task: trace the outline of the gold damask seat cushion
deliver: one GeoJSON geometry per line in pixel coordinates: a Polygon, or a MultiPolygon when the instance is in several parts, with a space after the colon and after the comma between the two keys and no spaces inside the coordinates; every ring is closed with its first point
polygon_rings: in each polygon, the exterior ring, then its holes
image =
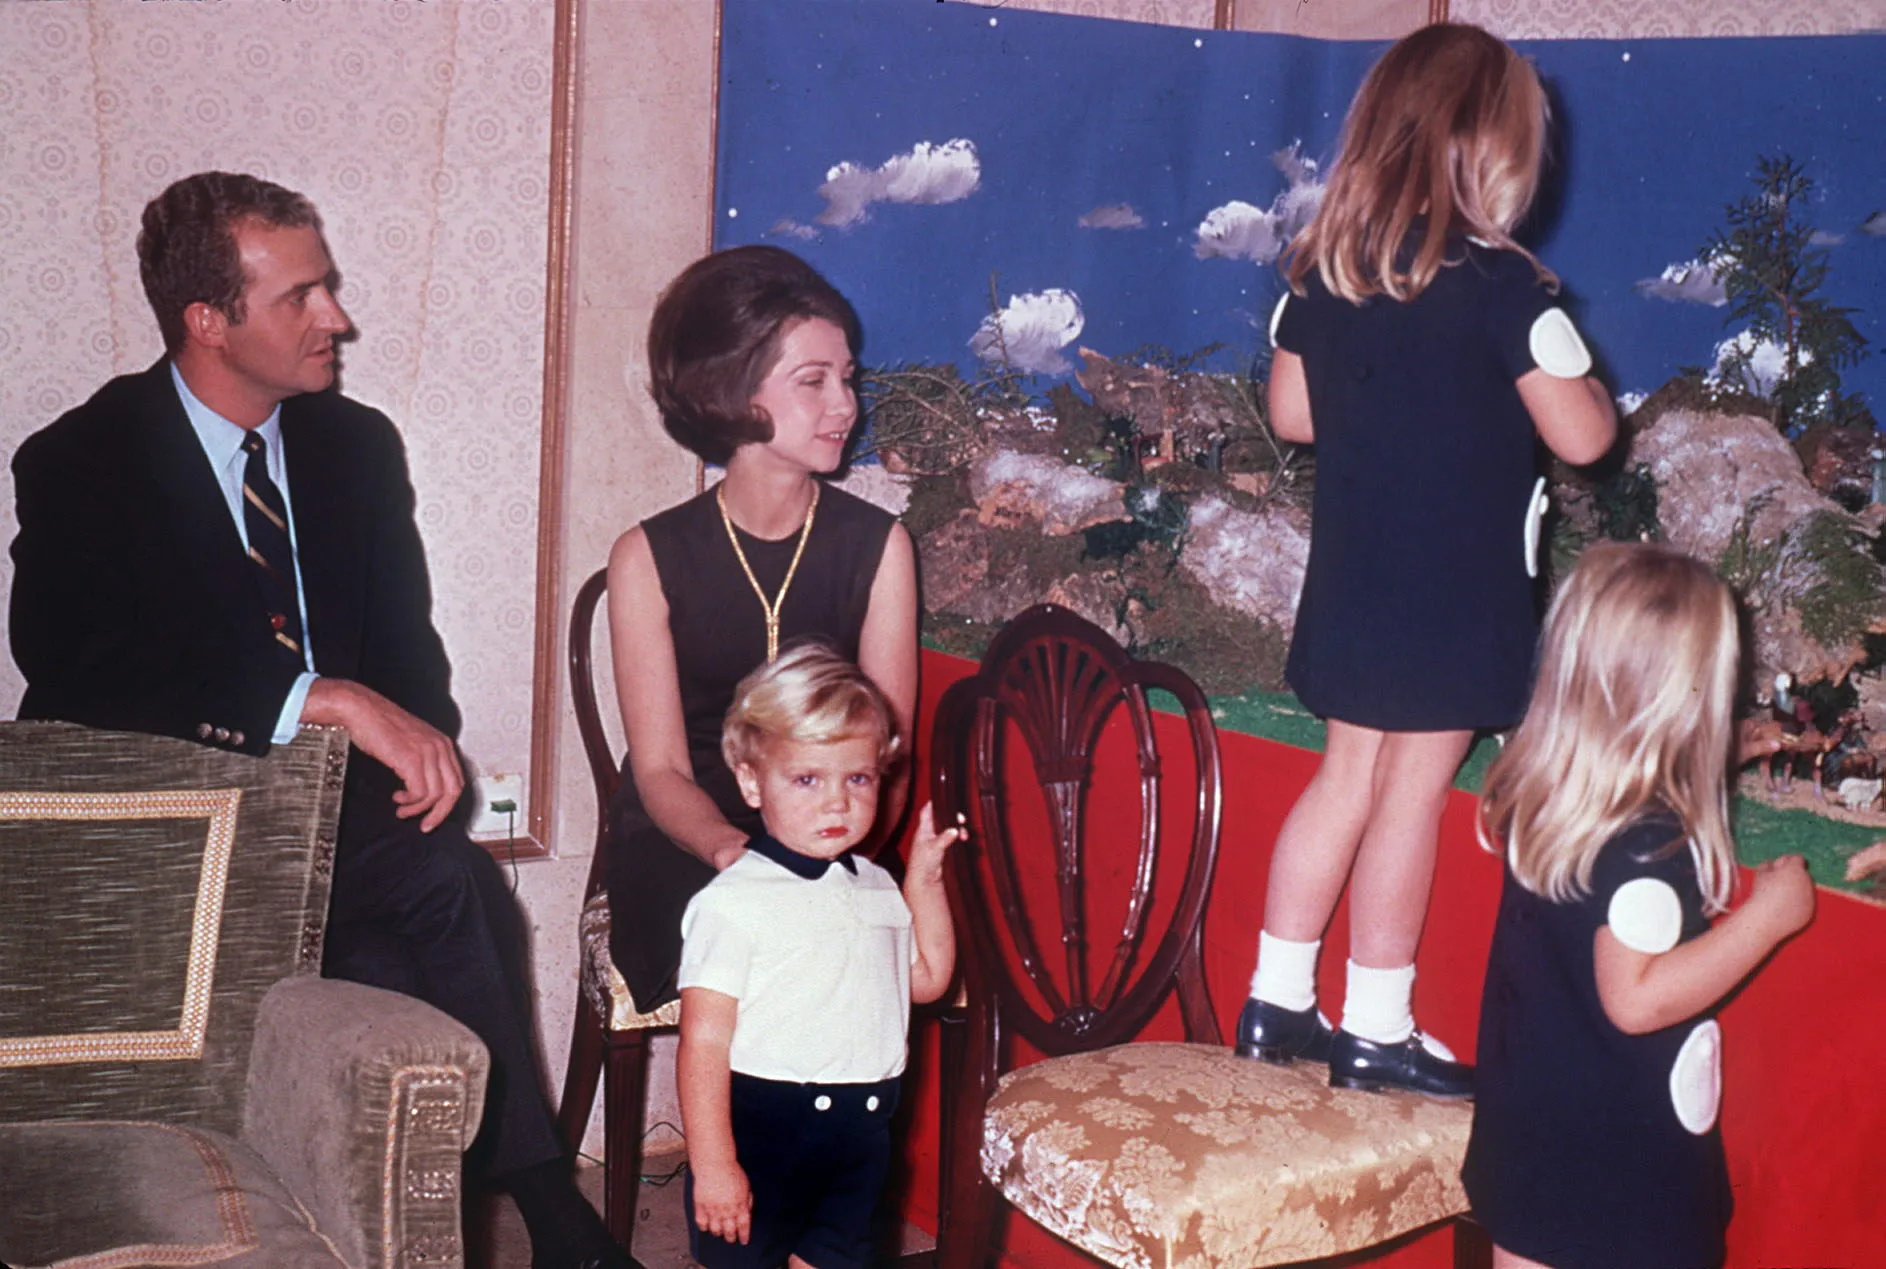
{"type": "Polygon", "coordinates": [[[579,936],[582,949],[581,987],[598,1017],[606,1019],[609,1030],[620,1031],[678,1026],[680,1018],[679,1000],[672,1001],[646,1014],[638,1009],[623,978],[614,965],[610,953],[610,909],[607,893],[600,893],[587,900],[579,922],[579,936]]]}
{"type": "Polygon", "coordinates": [[[1172,1043],[1137,1043],[1033,1063],[1004,1076],[985,1113],[981,1168],[1012,1206],[1069,1242],[1119,1269],[1251,1269],[1356,1250],[1468,1210],[1459,1175],[1472,1116],[1468,1104],[1331,1089],[1321,1065],[1275,1066],[1237,1058],[1223,1047],[1172,1043]]]}

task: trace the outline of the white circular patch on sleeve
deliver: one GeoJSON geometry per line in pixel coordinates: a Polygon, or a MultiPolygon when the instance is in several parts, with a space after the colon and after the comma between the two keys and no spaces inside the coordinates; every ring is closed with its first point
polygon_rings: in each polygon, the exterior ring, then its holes
{"type": "Polygon", "coordinates": [[[1607,924],[1615,937],[1628,948],[1649,955],[1661,954],[1675,947],[1680,938],[1683,918],[1680,899],[1672,886],[1656,878],[1640,877],[1621,885],[1612,896],[1607,912],[1607,924]]]}
{"type": "Polygon", "coordinates": [[[1550,375],[1564,379],[1579,378],[1589,373],[1593,363],[1588,349],[1568,315],[1562,309],[1552,307],[1539,314],[1532,325],[1529,335],[1529,349],[1536,364],[1550,375]]]}
{"type": "Polygon", "coordinates": [[[1698,1024],[1690,1033],[1678,1053],[1670,1074],[1670,1093],[1675,1114],[1685,1130],[1697,1135],[1707,1132],[1716,1122],[1721,1096],[1721,1031],[1717,1022],[1712,1019],[1698,1024]]]}
{"type": "Polygon", "coordinates": [[[1286,291],[1284,295],[1280,297],[1273,309],[1268,328],[1269,341],[1274,349],[1277,345],[1277,334],[1285,308],[1290,298],[1290,292],[1286,291]]]}

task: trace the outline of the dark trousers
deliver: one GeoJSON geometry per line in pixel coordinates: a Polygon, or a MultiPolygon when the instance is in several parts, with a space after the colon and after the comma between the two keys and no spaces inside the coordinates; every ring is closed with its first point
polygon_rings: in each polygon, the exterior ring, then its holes
{"type": "Polygon", "coordinates": [[[794,1254],[816,1269],[869,1269],[873,1260],[873,1221],[890,1167],[891,1121],[899,1101],[900,1077],[874,1083],[820,1084],[773,1081],[733,1072],[730,1077],[729,1100],[737,1160],[747,1175],[752,1198],[750,1239],[739,1245],[702,1232],[694,1220],[693,1177],[687,1177],[684,1201],[690,1225],[690,1251],[705,1269],[781,1269],[794,1254]]]}
{"type": "Polygon", "coordinates": [[[468,1170],[496,1176],[564,1155],[543,1089],[532,1032],[527,951],[519,908],[501,869],[453,818],[430,833],[421,833],[417,821],[396,818],[387,774],[356,751],[343,799],[323,974],[400,992],[431,1004],[470,1028],[490,1050],[491,1069],[482,1128],[468,1158],[468,1170]]]}

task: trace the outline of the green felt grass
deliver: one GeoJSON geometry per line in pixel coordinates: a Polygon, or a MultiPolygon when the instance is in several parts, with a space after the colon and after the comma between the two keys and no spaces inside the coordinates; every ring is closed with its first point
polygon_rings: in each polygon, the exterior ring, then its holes
{"type": "MultiPolygon", "coordinates": [[[[1880,882],[1854,883],[1845,880],[1845,864],[1851,854],[1886,837],[1881,830],[1830,819],[1802,810],[1782,810],[1739,794],[1733,799],[1732,814],[1740,861],[1751,866],[1792,852],[1803,855],[1817,884],[1881,897],[1880,882]]],[[[1208,698],[1218,727],[1321,753],[1324,744],[1325,726],[1289,693],[1250,691],[1208,698]]],[[[1476,794],[1500,745],[1492,736],[1478,737],[1456,777],[1455,787],[1476,794]]],[[[1175,702],[1163,693],[1155,693],[1154,706],[1166,712],[1178,712],[1175,702]]]]}

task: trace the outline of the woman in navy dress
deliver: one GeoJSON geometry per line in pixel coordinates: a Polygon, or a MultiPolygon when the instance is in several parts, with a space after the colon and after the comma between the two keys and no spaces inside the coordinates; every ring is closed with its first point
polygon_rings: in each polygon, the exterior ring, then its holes
{"type": "Polygon", "coordinates": [[[1268,404],[1278,436],[1317,447],[1312,545],[1286,674],[1302,701],[1328,723],[1324,759],[1284,824],[1273,851],[1256,974],[1238,1029],[1237,1051],[1267,1060],[1327,1059],[1335,1086],[1469,1095],[1472,1070],[1414,1028],[1414,961],[1433,876],[1439,821],[1453,775],[1476,729],[1509,726],[1523,709],[1535,624],[1530,574],[1535,540],[1535,436],[1570,463],[1594,462],[1613,442],[1616,415],[1574,327],[1554,299],[1558,280],[1512,237],[1535,195],[1545,145],[1546,99],[1531,65],[1477,27],[1437,24],[1398,41],[1371,70],[1351,108],[1323,204],[1286,259],[1291,292],[1278,307],[1268,404]],[[1316,1009],[1315,968],[1323,934],[1346,884],[1351,896],[1351,939],[1342,1028],[1333,1034],[1316,1009]]]}

